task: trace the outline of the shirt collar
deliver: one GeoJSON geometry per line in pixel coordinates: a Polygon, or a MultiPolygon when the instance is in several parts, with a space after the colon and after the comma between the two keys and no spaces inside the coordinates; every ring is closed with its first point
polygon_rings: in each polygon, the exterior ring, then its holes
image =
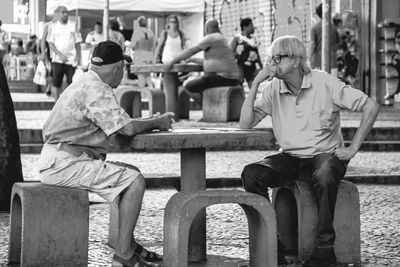
{"type": "MultiPolygon", "coordinates": [[[[301,88],[302,89],[306,89],[311,87],[311,72],[307,74],[304,74],[303,76],[301,88]]],[[[288,93],[292,93],[287,87],[284,81],[282,80],[280,80],[280,91],[278,91],[282,94],[288,93]]]]}
{"type": "Polygon", "coordinates": [[[112,89],[111,86],[110,86],[102,81],[102,80],[99,76],[95,71],[89,69],[87,72],[88,74],[89,75],[103,84],[103,86],[107,87],[108,89],[112,89]]]}

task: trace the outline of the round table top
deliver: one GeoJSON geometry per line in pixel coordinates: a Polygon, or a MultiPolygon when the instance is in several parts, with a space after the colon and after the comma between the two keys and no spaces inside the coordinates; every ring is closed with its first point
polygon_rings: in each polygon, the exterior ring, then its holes
{"type": "Polygon", "coordinates": [[[130,65],[131,72],[135,73],[139,73],[160,72],[196,72],[203,71],[203,66],[198,64],[174,64],[170,71],[165,71],[164,68],[163,64],[146,64],[140,65],[136,64],[134,65],[130,65]]]}

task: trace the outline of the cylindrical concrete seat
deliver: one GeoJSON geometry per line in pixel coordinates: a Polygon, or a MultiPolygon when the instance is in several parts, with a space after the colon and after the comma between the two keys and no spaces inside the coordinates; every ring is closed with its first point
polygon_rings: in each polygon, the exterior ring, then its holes
{"type": "Polygon", "coordinates": [[[12,190],[10,225],[9,253],[8,258],[10,264],[20,264],[20,266],[87,266],[88,260],[89,205],[88,196],[87,191],[78,189],[44,185],[40,183],[15,183],[12,190]]]}
{"type": "MultiPolygon", "coordinates": [[[[317,245],[317,231],[318,213],[317,204],[311,188],[310,183],[303,181],[296,181],[295,183],[282,187],[273,189],[272,201],[276,212],[277,220],[277,227],[281,240],[289,253],[297,254],[302,261],[311,256],[317,245]]],[[[335,209],[334,222],[334,227],[336,234],[335,246],[334,248],[338,263],[356,264],[360,263],[361,259],[360,250],[360,210],[359,195],[356,185],[346,181],[341,181],[339,185],[335,209]]]]}
{"type": "Polygon", "coordinates": [[[217,87],[209,88],[203,91],[202,106],[203,112],[203,116],[202,121],[211,122],[220,122],[235,121],[239,120],[240,116],[241,108],[245,98],[244,91],[242,86],[225,86],[223,87],[217,87]]]}

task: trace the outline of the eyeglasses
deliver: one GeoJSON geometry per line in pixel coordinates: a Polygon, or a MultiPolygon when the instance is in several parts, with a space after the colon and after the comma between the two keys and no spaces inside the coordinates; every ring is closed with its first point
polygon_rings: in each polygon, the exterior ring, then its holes
{"type": "Polygon", "coordinates": [[[282,59],[282,58],[289,57],[290,57],[289,55],[285,54],[284,55],[280,55],[272,56],[271,59],[275,64],[280,64],[282,59]]]}
{"type": "Polygon", "coordinates": [[[178,22],[174,20],[170,21],[169,22],[169,23],[173,23],[176,24],[178,22]]]}

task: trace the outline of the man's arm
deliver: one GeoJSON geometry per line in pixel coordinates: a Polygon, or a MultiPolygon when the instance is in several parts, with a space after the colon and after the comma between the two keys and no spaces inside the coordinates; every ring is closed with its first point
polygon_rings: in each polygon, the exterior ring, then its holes
{"type": "Polygon", "coordinates": [[[161,131],[167,131],[170,129],[173,122],[174,113],[168,112],[161,115],[156,115],[152,117],[148,118],[144,118],[132,119],[132,121],[121,128],[118,132],[124,135],[133,136],[140,133],[147,132],[157,129],[161,131]]]}
{"type": "Polygon", "coordinates": [[[240,119],[239,121],[239,125],[241,129],[248,129],[252,128],[260,122],[260,119],[255,116],[254,111],[254,103],[257,95],[257,91],[260,84],[266,80],[272,80],[276,73],[277,72],[276,67],[271,66],[267,66],[259,72],[253,81],[250,91],[244,102],[242,106],[240,119]]]}
{"type": "Polygon", "coordinates": [[[178,63],[194,55],[203,50],[197,45],[183,51],[173,58],[173,60],[164,63],[164,69],[168,71],[169,70],[172,68],[173,64],[178,63]]]}
{"type": "Polygon", "coordinates": [[[63,62],[63,63],[67,62],[67,57],[58,50],[53,42],[49,42],[49,46],[52,51],[57,55],[58,55],[63,62]]]}
{"type": "Polygon", "coordinates": [[[81,43],[79,42],[77,43],[75,43],[76,56],[76,60],[74,61],[78,64],[76,65],[80,65],[81,61],[81,43]]]}
{"type": "Polygon", "coordinates": [[[367,135],[373,126],[379,112],[380,108],[379,104],[374,100],[368,98],[362,109],[362,116],[359,127],[356,132],[353,138],[351,145],[348,147],[337,148],[334,153],[339,159],[344,160],[349,160],[355,156],[367,135]]]}

